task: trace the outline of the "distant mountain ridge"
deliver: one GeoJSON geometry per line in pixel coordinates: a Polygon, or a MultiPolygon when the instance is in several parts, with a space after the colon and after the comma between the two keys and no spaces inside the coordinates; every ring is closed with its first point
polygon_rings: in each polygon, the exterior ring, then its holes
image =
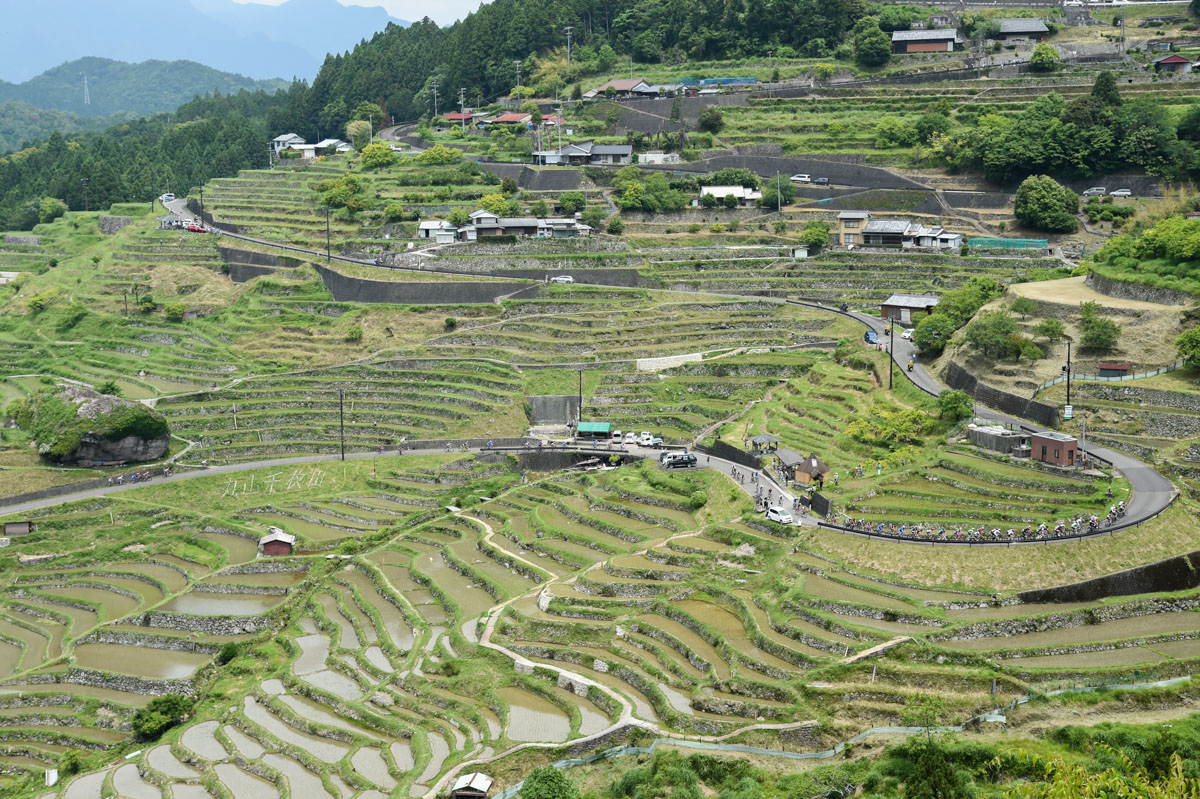
{"type": "Polygon", "coordinates": [[[153,59],[188,60],[209,65],[215,69],[261,79],[299,77],[312,80],[328,53],[345,51],[391,24],[407,24],[378,7],[344,6],[335,0],[290,0],[278,6],[235,3],[231,0],[104,0],[39,0],[31,3],[7,3],[0,31],[0,78],[17,84],[62,63],[90,55],[134,63],[153,59]]]}
{"type": "Polygon", "coordinates": [[[72,113],[81,117],[102,117],[121,112],[148,114],[172,111],[198,94],[205,95],[217,90],[224,94],[236,93],[241,90],[273,92],[290,84],[282,79],[258,80],[219,70],[194,62],[149,60],[134,64],[95,57],[86,57],[62,64],[20,84],[0,82],[0,102],[14,100],[39,108],[72,113]],[[84,104],[84,75],[87,75],[90,104],[84,104]]]}

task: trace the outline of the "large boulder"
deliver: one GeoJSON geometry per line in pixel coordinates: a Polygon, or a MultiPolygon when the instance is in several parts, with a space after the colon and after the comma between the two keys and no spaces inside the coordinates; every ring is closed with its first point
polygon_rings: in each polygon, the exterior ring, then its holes
{"type": "Polygon", "coordinates": [[[11,404],[5,415],[15,419],[19,427],[31,434],[41,456],[52,462],[86,467],[149,461],[162,457],[168,450],[170,435],[168,425],[162,416],[144,405],[68,383],[11,404]]]}

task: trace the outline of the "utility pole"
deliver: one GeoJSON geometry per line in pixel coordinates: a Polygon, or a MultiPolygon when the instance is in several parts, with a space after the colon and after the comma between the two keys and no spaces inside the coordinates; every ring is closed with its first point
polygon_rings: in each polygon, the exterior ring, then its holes
{"type": "Polygon", "coordinates": [[[465,135],[465,88],[460,88],[459,94],[460,96],[460,110],[463,134],[465,135]]]}
{"type": "Polygon", "coordinates": [[[437,79],[432,80],[433,96],[434,118],[438,116],[437,110],[438,94],[440,83],[437,79]]]}
{"type": "Polygon", "coordinates": [[[369,143],[373,142],[373,115],[368,114],[369,128],[369,143]]]}
{"type": "Polygon", "coordinates": [[[776,176],[776,186],[777,208],[777,213],[781,213],[781,205],[780,182],[780,175],[777,169],[776,176]]]}
{"type": "Polygon", "coordinates": [[[128,306],[128,291],[123,289],[123,296],[124,304],[125,314],[127,317],[129,313],[128,306]]]}
{"type": "Polygon", "coordinates": [[[516,71],[516,87],[518,109],[520,104],[520,78],[521,62],[515,59],[512,63],[514,64],[516,71]]]}
{"type": "Polygon", "coordinates": [[[344,421],[344,408],[345,388],[339,387],[339,412],[340,440],[341,460],[345,461],[345,444],[344,421]]]}
{"type": "Polygon", "coordinates": [[[1071,340],[1066,341],[1067,353],[1067,360],[1066,365],[1061,368],[1066,377],[1066,405],[1071,406],[1071,373],[1072,369],[1071,354],[1071,340]]]}
{"type": "Polygon", "coordinates": [[[565,29],[567,44],[567,64],[570,65],[571,49],[571,39],[573,30],[573,26],[566,26],[565,29]]]}
{"type": "Polygon", "coordinates": [[[200,192],[200,215],[203,222],[204,219],[204,207],[203,190],[201,187],[200,192]]]}
{"type": "Polygon", "coordinates": [[[84,195],[85,203],[85,212],[90,210],[89,202],[88,189],[89,178],[83,177],[81,179],[82,187],[84,195]]]}
{"type": "Polygon", "coordinates": [[[578,395],[579,405],[578,422],[582,422],[582,378],[583,370],[578,370],[578,395]]]}
{"type": "Polygon", "coordinates": [[[330,209],[327,205],[326,210],[326,222],[327,244],[327,263],[331,260],[330,230],[330,209]]]}
{"type": "Polygon", "coordinates": [[[90,96],[88,82],[88,78],[85,72],[83,79],[84,86],[83,97],[83,101],[84,105],[90,105],[90,96]]]}
{"type": "Polygon", "coordinates": [[[894,354],[894,336],[895,320],[889,319],[889,325],[888,329],[889,335],[889,350],[888,354],[889,364],[889,391],[893,388],[893,370],[894,354]]]}

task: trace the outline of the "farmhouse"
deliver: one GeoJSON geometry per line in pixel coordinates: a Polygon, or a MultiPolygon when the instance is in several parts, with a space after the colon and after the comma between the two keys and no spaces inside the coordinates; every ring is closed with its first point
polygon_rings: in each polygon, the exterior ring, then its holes
{"type": "Polygon", "coordinates": [[[947,52],[953,51],[959,40],[955,29],[936,29],[934,30],[918,30],[896,31],[892,32],[892,52],[898,54],[910,53],[947,52]]]}
{"type": "Polygon", "coordinates": [[[287,133],[273,138],[271,144],[274,155],[278,156],[281,151],[295,145],[302,145],[305,143],[303,138],[293,133],[287,133]]]}
{"type": "Polygon", "coordinates": [[[1031,455],[1034,460],[1061,466],[1071,466],[1075,464],[1078,454],[1078,443],[1075,438],[1067,434],[1055,431],[1031,433],[1030,442],[1032,451],[1031,455]]]}
{"type": "Polygon", "coordinates": [[[705,196],[713,196],[719,204],[723,204],[727,196],[733,196],[737,201],[738,207],[753,207],[762,197],[762,192],[741,186],[703,186],[700,191],[700,204],[705,196]]]}
{"type": "Polygon", "coordinates": [[[681,156],[677,153],[647,152],[638,155],[638,162],[641,164],[657,164],[678,163],[681,156]]]}
{"type": "Polygon", "coordinates": [[[881,304],[881,318],[909,323],[914,313],[920,312],[929,313],[938,303],[940,298],[930,295],[893,294],[881,304]]]}
{"type": "Polygon", "coordinates": [[[458,230],[454,225],[447,221],[441,220],[422,221],[418,227],[417,239],[433,240],[439,243],[447,243],[455,238],[458,230]]]}
{"type": "Polygon", "coordinates": [[[493,779],[483,773],[473,772],[458,777],[451,789],[451,796],[455,799],[485,799],[493,783],[493,779]]]}
{"type": "Polygon", "coordinates": [[[1160,73],[1188,73],[1192,71],[1193,65],[1189,59],[1177,54],[1172,54],[1159,58],[1152,62],[1154,71],[1160,73]]]}
{"type": "Polygon", "coordinates": [[[590,142],[567,145],[557,150],[536,151],[532,155],[532,164],[537,165],[623,165],[632,163],[632,145],[600,145],[590,142]]]}
{"type": "Polygon", "coordinates": [[[878,246],[895,246],[910,248],[956,249],[962,246],[963,240],[961,234],[950,232],[939,226],[929,226],[907,220],[892,220],[872,219],[871,214],[865,211],[844,211],[839,213],[837,231],[832,237],[832,244],[878,246]]]}
{"type": "Polygon", "coordinates": [[[465,123],[471,124],[479,116],[472,112],[452,112],[444,115],[447,122],[456,124],[465,123]]]}
{"type": "Polygon", "coordinates": [[[320,153],[324,153],[335,152],[339,153],[346,152],[352,149],[351,144],[343,140],[334,138],[327,138],[313,146],[320,153]]]}
{"type": "Polygon", "coordinates": [[[999,30],[995,36],[995,41],[1026,40],[1041,42],[1049,37],[1049,30],[1044,21],[1040,19],[1027,19],[1007,19],[999,20],[999,30]]]}
{"type": "Polygon", "coordinates": [[[509,125],[529,125],[532,119],[532,115],[521,112],[505,112],[488,120],[484,120],[484,124],[490,125],[494,124],[509,125]]]}
{"type": "Polygon", "coordinates": [[[272,526],[270,533],[259,540],[260,547],[264,556],[292,555],[296,537],[272,526]]]}
{"type": "Polygon", "coordinates": [[[452,235],[460,240],[468,241],[483,237],[507,235],[520,236],[534,236],[544,238],[570,238],[590,235],[594,230],[576,218],[511,218],[501,217],[491,212],[481,209],[470,214],[470,224],[458,229],[452,235]]]}
{"type": "Polygon", "coordinates": [[[643,79],[630,79],[626,80],[611,80],[594,89],[582,94],[583,99],[593,99],[598,96],[612,94],[623,97],[640,96],[647,96],[657,94],[656,90],[643,79]]]}

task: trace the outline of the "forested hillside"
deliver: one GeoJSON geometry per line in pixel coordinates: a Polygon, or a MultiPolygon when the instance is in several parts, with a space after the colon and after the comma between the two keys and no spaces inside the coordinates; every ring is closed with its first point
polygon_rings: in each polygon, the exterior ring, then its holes
{"type": "Polygon", "coordinates": [[[272,91],[288,86],[283,79],[257,80],[233,73],[220,71],[196,62],[150,60],[134,64],[103,58],[88,57],[64,63],[18,85],[0,81],[0,102],[17,99],[37,108],[70,112],[83,117],[100,117],[123,111],[145,114],[172,111],[195,96],[216,92],[226,94],[235,93],[243,89],[272,91]],[[84,75],[88,78],[90,104],[84,104],[84,75]]]}
{"type": "Polygon", "coordinates": [[[105,207],[117,201],[147,201],[168,188],[187,190],[214,177],[235,174],[239,169],[265,166],[267,157],[265,115],[273,105],[286,101],[286,95],[243,92],[238,95],[200,98],[185,104],[169,117],[162,115],[120,124],[105,132],[68,139],[56,132],[43,144],[0,160],[0,229],[25,229],[36,220],[36,205],[42,196],[60,198],[76,211],[85,207],[82,179],[88,178],[88,199],[92,208],[105,207]]]}
{"type": "Polygon", "coordinates": [[[823,56],[845,40],[857,21],[873,10],[862,0],[749,0],[739,4],[714,0],[494,0],[445,29],[427,18],[406,28],[393,25],[347,55],[329,56],[309,90],[295,93],[287,109],[272,116],[271,127],[315,137],[317,126],[329,131],[346,121],[346,111],[362,101],[380,102],[395,119],[415,119],[432,109],[431,80],[440,81],[443,103],[461,87],[467,88],[468,101],[476,104],[511,91],[516,83],[515,59],[521,61],[521,80],[545,97],[568,88],[582,77],[611,69],[631,57],[639,62],[727,59],[766,55],[769,50],[782,59],[800,54],[823,56]],[[574,26],[571,62],[567,64],[564,27],[574,26]]]}
{"type": "Polygon", "coordinates": [[[0,153],[18,149],[26,144],[43,141],[56,131],[64,135],[102,131],[115,124],[129,119],[137,115],[123,112],[104,117],[83,118],[71,113],[38,108],[21,101],[9,100],[0,102],[0,153]]]}

